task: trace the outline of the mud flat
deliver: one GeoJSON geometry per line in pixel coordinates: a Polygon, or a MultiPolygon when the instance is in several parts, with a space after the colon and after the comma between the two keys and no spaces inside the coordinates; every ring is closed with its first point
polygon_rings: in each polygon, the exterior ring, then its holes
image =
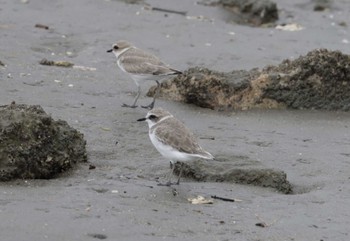
{"type": "MultiPolygon", "coordinates": [[[[33,123],[34,133],[47,133],[54,136],[52,130],[65,129],[73,136],[58,135],[63,138],[84,134],[88,162],[78,162],[79,156],[71,156],[70,163],[74,166],[48,179],[20,178],[0,183],[0,239],[8,241],[117,240],[238,240],[348,240],[350,223],[349,148],[350,143],[349,130],[350,114],[345,105],[347,85],[339,79],[348,75],[345,63],[349,54],[349,40],[350,6],[347,0],[331,1],[315,10],[315,1],[304,0],[288,1],[277,0],[278,19],[274,23],[255,27],[234,23],[231,12],[219,6],[208,6],[187,0],[108,1],[76,0],[46,1],[40,0],[18,1],[2,0],[0,4],[0,92],[0,105],[9,107],[14,100],[17,106],[42,106],[25,113],[38,116],[38,126],[33,123]],[[126,39],[143,49],[150,51],[172,66],[185,72],[182,78],[190,83],[163,82],[163,97],[156,102],[156,106],[169,110],[198,136],[201,145],[219,160],[214,163],[188,163],[188,174],[179,186],[163,187],[157,185],[157,181],[164,179],[169,171],[169,161],[162,158],[149,141],[147,124],[135,121],[145,116],[147,110],[121,108],[122,103],[130,103],[134,98],[136,87],[133,81],[117,69],[115,57],[105,53],[118,39],[126,39]],[[214,198],[210,204],[194,204],[188,201],[200,196],[207,200],[213,196],[237,200],[233,203],[214,198]],[[291,185],[293,194],[285,194],[277,188],[277,183],[291,185]],[[276,173],[276,180],[273,176],[257,175],[260,171],[276,173]],[[167,9],[187,14],[157,11],[153,8],[167,9]],[[230,103],[227,97],[231,95],[238,98],[230,103]],[[175,100],[166,100],[166,93],[175,100]],[[216,96],[214,92],[214,84],[218,85],[216,96]],[[164,88],[169,84],[175,91],[164,88]],[[195,85],[204,93],[196,92],[195,85]]],[[[43,146],[41,140],[28,139],[32,146],[39,145],[45,153],[54,155],[59,144],[43,146]]],[[[151,99],[144,94],[154,83],[143,83],[139,104],[147,104],[151,99]]],[[[77,139],[81,152],[84,158],[83,143],[77,139]]],[[[30,155],[37,164],[38,151],[30,155]]],[[[47,156],[42,155],[46,167],[47,156]]]]}

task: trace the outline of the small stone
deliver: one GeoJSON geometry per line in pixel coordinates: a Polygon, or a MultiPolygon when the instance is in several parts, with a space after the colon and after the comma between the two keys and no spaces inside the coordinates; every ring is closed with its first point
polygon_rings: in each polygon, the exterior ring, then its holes
{"type": "Polygon", "coordinates": [[[107,239],[107,236],[103,234],[99,234],[95,233],[97,234],[89,234],[87,235],[93,238],[99,239],[103,240],[101,239],[107,239]]]}

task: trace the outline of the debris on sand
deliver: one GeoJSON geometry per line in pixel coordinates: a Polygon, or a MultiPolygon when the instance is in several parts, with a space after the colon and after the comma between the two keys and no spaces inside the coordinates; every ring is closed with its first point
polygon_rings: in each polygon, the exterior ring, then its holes
{"type": "MultiPolygon", "coordinates": [[[[212,182],[227,182],[241,184],[247,184],[256,186],[273,188],[282,193],[287,194],[292,194],[292,186],[287,179],[287,175],[282,171],[272,169],[262,168],[243,168],[240,166],[236,166],[232,163],[214,162],[204,162],[199,160],[197,161],[183,163],[182,176],[193,180],[205,182],[209,181],[212,182]]],[[[181,166],[181,162],[176,162],[174,172],[177,175],[179,175],[181,166]]]]}
{"type": "Polygon", "coordinates": [[[237,15],[235,22],[242,24],[250,24],[255,26],[259,26],[265,24],[274,23],[278,18],[278,13],[277,4],[269,0],[218,0],[218,4],[224,7],[232,12],[237,15]]]}
{"type": "Polygon", "coordinates": [[[52,178],[74,166],[75,163],[87,161],[86,144],[82,134],[68,125],[64,120],[54,120],[48,115],[44,111],[40,106],[34,105],[35,106],[11,103],[10,105],[0,106],[0,181],[7,181],[18,178],[33,179],[47,179],[52,178]]]}
{"type": "Polygon", "coordinates": [[[299,24],[295,23],[292,23],[288,24],[281,24],[276,26],[275,28],[279,30],[288,31],[299,31],[304,29],[304,27],[303,27],[299,24]]]}
{"type": "Polygon", "coordinates": [[[0,59],[0,66],[5,66],[5,65],[0,59]]]}
{"type": "Polygon", "coordinates": [[[96,71],[96,68],[92,67],[89,67],[76,65],[73,63],[66,61],[54,61],[48,60],[44,58],[38,63],[42,65],[52,66],[61,67],[72,68],[81,70],[86,71],[96,71]]]}
{"type": "Polygon", "coordinates": [[[198,195],[197,197],[193,198],[188,198],[188,201],[192,204],[213,204],[213,200],[211,199],[206,199],[202,196],[198,195]]]}
{"type": "MultiPolygon", "coordinates": [[[[255,69],[248,71],[242,70],[225,73],[214,71],[204,68],[195,67],[187,70],[183,74],[162,83],[158,96],[165,99],[184,102],[206,108],[218,110],[243,110],[255,108],[269,109],[280,108],[305,109],[316,109],[337,110],[350,111],[350,56],[337,51],[331,51],[324,49],[318,49],[310,52],[306,55],[293,60],[285,60],[277,66],[270,66],[266,67],[262,70],[255,69]]],[[[148,96],[153,96],[157,88],[153,87],[148,92],[148,96]]]]}
{"type": "Polygon", "coordinates": [[[44,58],[45,59],[42,59],[39,63],[39,64],[44,65],[51,66],[64,67],[69,68],[74,66],[74,64],[70,62],[66,61],[51,61],[44,58]]]}
{"type": "Polygon", "coordinates": [[[49,29],[49,26],[41,24],[35,24],[35,27],[38,28],[44,29],[47,30],[49,29]]]}

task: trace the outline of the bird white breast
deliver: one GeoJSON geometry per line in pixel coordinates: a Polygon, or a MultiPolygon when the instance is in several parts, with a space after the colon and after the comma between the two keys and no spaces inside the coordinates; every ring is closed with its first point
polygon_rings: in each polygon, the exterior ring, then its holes
{"type": "Polygon", "coordinates": [[[125,69],[123,65],[124,64],[121,64],[120,60],[117,56],[117,63],[120,69],[124,72],[128,73],[125,69]]]}
{"type": "Polygon", "coordinates": [[[174,148],[169,145],[166,145],[158,140],[154,133],[149,132],[149,136],[151,141],[160,154],[166,158],[173,161],[186,161],[195,159],[193,156],[185,153],[181,152],[174,148]]]}
{"type": "Polygon", "coordinates": [[[120,51],[116,52],[114,52],[115,55],[117,59],[117,63],[119,67],[123,72],[127,72],[124,68],[120,61],[121,57],[122,54],[130,49],[131,47],[127,48],[126,48],[120,51]]]}

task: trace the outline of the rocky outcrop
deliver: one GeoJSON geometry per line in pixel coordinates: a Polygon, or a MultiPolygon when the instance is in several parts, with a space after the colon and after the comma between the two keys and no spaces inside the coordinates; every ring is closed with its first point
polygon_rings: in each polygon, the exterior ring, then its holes
{"type": "Polygon", "coordinates": [[[293,191],[292,186],[287,179],[287,175],[282,171],[273,169],[254,167],[256,168],[244,168],[240,165],[236,165],[232,162],[224,163],[223,162],[207,161],[198,160],[196,161],[183,163],[177,162],[175,165],[174,173],[179,175],[182,164],[182,176],[196,181],[207,182],[224,182],[240,184],[245,184],[276,189],[278,191],[285,194],[291,194],[293,191]]]}
{"type": "MultiPolygon", "coordinates": [[[[302,56],[295,60],[285,60],[277,66],[269,66],[261,70],[255,69],[248,71],[242,70],[225,73],[214,71],[204,68],[191,68],[173,79],[163,82],[158,97],[170,100],[180,101],[206,108],[218,110],[243,110],[255,108],[282,108],[305,109],[316,109],[339,110],[350,111],[350,56],[337,51],[331,51],[324,49],[319,49],[310,52],[306,55],[302,56]]],[[[152,87],[147,94],[152,97],[155,92],[155,87],[152,87]]]]}
{"type": "Polygon", "coordinates": [[[0,181],[6,181],[17,178],[39,178],[46,179],[54,177],[58,174],[67,170],[79,162],[84,162],[87,160],[86,145],[83,135],[68,125],[65,121],[59,120],[54,120],[48,115],[44,111],[40,106],[18,105],[13,103],[10,105],[0,106],[0,181]]]}
{"type": "Polygon", "coordinates": [[[350,111],[350,56],[337,51],[329,51],[325,49],[319,50],[315,50],[293,61],[287,60],[283,61],[279,66],[266,68],[263,72],[267,74],[269,79],[269,84],[263,90],[262,98],[268,98],[284,104],[286,107],[300,109],[316,109],[339,110],[350,111]]]}
{"type": "Polygon", "coordinates": [[[232,13],[236,15],[235,22],[243,24],[250,24],[255,26],[259,26],[263,24],[274,23],[278,18],[278,11],[276,3],[269,0],[219,0],[218,3],[220,5],[231,11],[232,13]]]}

